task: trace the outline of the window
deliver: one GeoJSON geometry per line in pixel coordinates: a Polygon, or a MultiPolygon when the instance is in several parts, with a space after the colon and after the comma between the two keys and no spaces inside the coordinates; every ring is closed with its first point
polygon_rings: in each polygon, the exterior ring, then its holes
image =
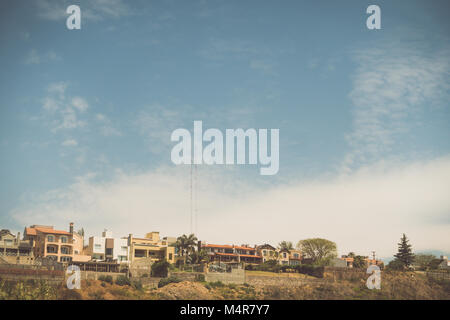
{"type": "Polygon", "coordinates": [[[70,262],[73,260],[71,259],[73,258],[69,257],[62,256],[60,259],[61,262],[70,262]]]}
{"type": "Polygon", "coordinates": [[[286,254],[287,253],[283,253],[283,258],[286,258],[287,257],[286,254]]]}
{"type": "Polygon", "coordinates": [[[60,238],[62,243],[67,243],[68,242],[68,238],[65,236],[63,236],[60,238]]]}
{"type": "Polygon", "coordinates": [[[70,249],[67,247],[61,247],[61,253],[64,254],[70,254],[70,249]]]}
{"type": "Polygon", "coordinates": [[[100,250],[102,246],[100,245],[102,244],[95,244],[95,248],[96,250],[100,250]]]}
{"type": "Polygon", "coordinates": [[[169,260],[172,260],[172,253],[169,253],[169,260]]]}
{"type": "Polygon", "coordinates": [[[56,246],[50,245],[52,246],[47,246],[47,253],[56,253],[58,252],[58,248],[56,246]]]}
{"type": "Polygon", "coordinates": [[[48,235],[47,237],[47,241],[50,242],[55,242],[55,237],[52,235],[48,235]]]}
{"type": "Polygon", "coordinates": [[[298,253],[294,253],[293,257],[294,255],[294,258],[299,258],[299,254],[298,253]]]}
{"type": "Polygon", "coordinates": [[[5,241],[4,239],[5,245],[10,246],[13,244],[13,240],[9,239],[5,239],[5,241]]]}

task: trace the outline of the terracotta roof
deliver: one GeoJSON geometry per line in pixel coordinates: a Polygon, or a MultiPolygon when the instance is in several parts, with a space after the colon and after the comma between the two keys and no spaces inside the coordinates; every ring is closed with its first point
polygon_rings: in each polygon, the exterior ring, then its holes
{"type": "Polygon", "coordinates": [[[36,229],[34,228],[27,227],[25,231],[27,235],[36,235],[36,229]]]}
{"type": "Polygon", "coordinates": [[[38,231],[42,233],[51,234],[70,235],[71,235],[71,233],[66,231],[61,230],[57,230],[48,228],[43,228],[38,227],[34,228],[26,228],[26,233],[29,235],[35,235],[38,233],[35,231],[38,231]]]}
{"type": "Polygon", "coordinates": [[[250,257],[262,259],[262,256],[252,255],[240,254],[241,257],[250,257]]]}
{"type": "Polygon", "coordinates": [[[230,245],[222,245],[206,244],[208,245],[203,245],[203,247],[218,248],[228,248],[232,249],[234,247],[230,245]]]}
{"type": "MultiPolygon", "coordinates": [[[[239,254],[229,253],[223,253],[217,252],[214,254],[224,256],[231,256],[238,257],[238,255],[239,254]]],[[[260,256],[252,255],[240,254],[239,256],[244,257],[261,258],[263,257],[260,256]]]]}
{"type": "Polygon", "coordinates": [[[257,249],[249,247],[235,246],[236,249],[245,250],[250,250],[254,251],[257,249]]]}
{"type": "Polygon", "coordinates": [[[226,248],[233,249],[233,248],[241,250],[250,250],[254,251],[256,250],[255,248],[239,246],[229,245],[220,245],[211,244],[207,244],[202,246],[202,247],[217,248],[226,248]]]}

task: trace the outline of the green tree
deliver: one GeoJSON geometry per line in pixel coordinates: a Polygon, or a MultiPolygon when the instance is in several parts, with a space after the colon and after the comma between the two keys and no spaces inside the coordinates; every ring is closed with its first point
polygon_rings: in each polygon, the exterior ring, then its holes
{"type": "Polygon", "coordinates": [[[386,267],[389,270],[404,270],[404,266],[403,262],[396,258],[396,259],[391,260],[386,267]]]}
{"type": "Polygon", "coordinates": [[[186,261],[186,256],[194,250],[196,243],[198,239],[197,238],[193,233],[188,236],[184,234],[182,236],[178,237],[175,246],[178,250],[183,258],[184,256],[185,258],[185,263],[186,261]]]}
{"type": "Polygon", "coordinates": [[[278,248],[281,250],[285,249],[288,250],[293,250],[294,248],[292,242],[288,241],[283,241],[278,244],[278,248]]]}
{"type": "Polygon", "coordinates": [[[433,260],[437,259],[435,258],[437,257],[431,254],[416,254],[414,260],[414,265],[415,265],[417,269],[424,271],[431,269],[433,261],[433,260]]]}
{"type": "Polygon", "coordinates": [[[367,265],[367,263],[364,256],[359,255],[355,255],[357,256],[354,256],[353,267],[356,268],[365,268],[367,265]]]}
{"type": "Polygon", "coordinates": [[[151,269],[151,276],[156,277],[167,277],[169,268],[170,267],[170,263],[165,260],[161,260],[152,264],[151,269]]]}
{"type": "Polygon", "coordinates": [[[412,252],[412,247],[407,238],[405,234],[404,233],[398,244],[398,252],[394,257],[398,259],[403,265],[404,269],[408,269],[414,261],[414,255],[412,252]]]}
{"type": "Polygon", "coordinates": [[[320,265],[325,265],[329,264],[332,259],[337,257],[337,247],[335,243],[329,240],[320,238],[311,238],[309,239],[302,240],[298,243],[297,247],[304,253],[306,257],[312,260],[313,264],[320,265]]]}
{"type": "Polygon", "coordinates": [[[207,250],[202,249],[199,251],[192,251],[188,257],[187,260],[190,264],[199,264],[203,262],[209,262],[209,256],[206,251],[207,250]]]}

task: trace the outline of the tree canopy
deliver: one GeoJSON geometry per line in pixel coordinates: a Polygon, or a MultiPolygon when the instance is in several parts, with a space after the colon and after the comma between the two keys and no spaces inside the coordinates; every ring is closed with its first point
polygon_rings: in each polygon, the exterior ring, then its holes
{"type": "Polygon", "coordinates": [[[336,243],[326,239],[318,238],[309,238],[311,239],[300,240],[297,246],[303,253],[306,257],[311,259],[313,264],[320,265],[327,265],[333,258],[337,257],[337,248],[336,243]]]}

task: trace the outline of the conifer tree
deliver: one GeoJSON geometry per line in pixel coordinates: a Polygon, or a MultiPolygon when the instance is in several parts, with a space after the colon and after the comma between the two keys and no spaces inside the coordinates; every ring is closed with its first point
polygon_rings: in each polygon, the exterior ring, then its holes
{"type": "Polygon", "coordinates": [[[410,267],[414,260],[414,255],[412,252],[412,247],[407,238],[405,234],[404,233],[401,239],[400,238],[400,243],[398,243],[398,253],[393,257],[396,257],[403,265],[406,269],[410,267]]]}

